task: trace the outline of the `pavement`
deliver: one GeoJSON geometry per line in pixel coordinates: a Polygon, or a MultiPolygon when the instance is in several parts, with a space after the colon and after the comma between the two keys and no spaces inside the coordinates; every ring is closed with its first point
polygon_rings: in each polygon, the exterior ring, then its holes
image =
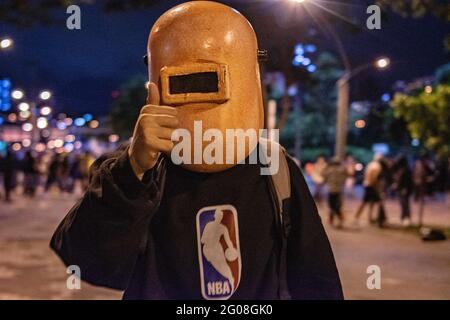
{"type": "MultiPolygon", "coordinates": [[[[318,206],[333,249],[344,290],[344,294],[347,299],[386,299],[390,300],[407,299],[450,299],[450,240],[431,242],[423,242],[417,232],[405,231],[401,224],[399,203],[394,200],[387,200],[385,204],[387,219],[387,227],[382,229],[369,224],[367,208],[363,214],[358,227],[354,225],[354,214],[360,202],[358,199],[347,199],[344,203],[344,214],[346,221],[343,229],[335,229],[328,225],[328,210],[324,204],[318,206]],[[367,270],[369,266],[379,266],[381,273],[381,289],[368,289],[367,282],[370,275],[367,270]]],[[[430,226],[448,229],[450,225],[450,205],[443,199],[427,200],[424,213],[424,226],[430,226]]],[[[413,224],[418,223],[418,205],[412,202],[411,211],[411,220],[413,224]]]]}
{"type": "MultiPolygon", "coordinates": [[[[400,230],[395,227],[399,222],[398,204],[394,201],[388,201],[387,210],[389,221],[393,228],[379,229],[364,223],[367,218],[363,216],[363,224],[359,228],[354,227],[349,218],[344,228],[339,231],[327,225],[326,208],[320,207],[324,223],[332,245],[343,285],[346,299],[450,299],[450,240],[430,243],[422,242],[416,234],[400,230]],[[366,283],[368,277],[367,268],[372,265],[380,266],[381,273],[381,289],[368,290],[366,283]]],[[[121,299],[121,292],[92,286],[83,282],[80,290],[68,290],[66,284],[68,275],[63,264],[48,246],[50,238],[57,225],[77,199],[72,195],[61,195],[53,193],[48,195],[38,194],[33,200],[16,194],[13,203],[0,203],[0,300],[5,299],[121,299]]],[[[441,200],[427,203],[424,223],[450,227],[450,206],[441,200]]],[[[358,200],[347,200],[345,204],[345,213],[350,217],[358,204],[358,200]]]]}

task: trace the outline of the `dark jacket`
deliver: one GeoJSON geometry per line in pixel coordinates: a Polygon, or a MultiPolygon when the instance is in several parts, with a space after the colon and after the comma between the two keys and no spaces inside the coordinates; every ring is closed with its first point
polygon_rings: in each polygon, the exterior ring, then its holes
{"type": "MultiPolygon", "coordinates": [[[[79,265],[83,279],[93,284],[126,291],[124,298],[135,299],[166,299],[181,298],[178,293],[167,289],[170,285],[164,281],[171,275],[160,275],[166,271],[158,269],[165,253],[154,249],[158,241],[155,237],[158,233],[160,219],[155,218],[159,210],[166,207],[169,199],[162,196],[166,170],[168,160],[162,157],[154,168],[146,173],[142,182],[136,178],[130,165],[126,148],[121,148],[115,152],[104,155],[95,162],[90,171],[90,184],[85,195],[71,210],[58,227],[51,241],[51,246],[67,265],[79,265]]],[[[343,299],[343,294],[333,254],[315,205],[299,168],[292,160],[288,159],[291,181],[290,217],[292,230],[289,235],[287,250],[287,278],[290,293],[293,299],[343,299]]],[[[196,284],[198,274],[190,274],[196,284]]],[[[245,298],[255,299],[262,296],[250,296],[245,298]]],[[[240,233],[244,234],[250,231],[241,229],[240,233]]],[[[176,241],[177,233],[171,237],[176,241]]],[[[249,199],[250,203],[259,199],[249,199]]],[[[185,264],[186,260],[178,263],[185,264]]]]}

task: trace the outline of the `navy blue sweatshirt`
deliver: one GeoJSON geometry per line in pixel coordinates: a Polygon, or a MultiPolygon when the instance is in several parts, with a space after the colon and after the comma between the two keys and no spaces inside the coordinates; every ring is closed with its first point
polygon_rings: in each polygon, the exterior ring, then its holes
{"type": "MultiPolygon", "coordinates": [[[[79,265],[82,279],[96,285],[125,290],[124,299],[277,299],[279,282],[279,248],[272,203],[267,182],[268,176],[260,176],[260,164],[242,164],[219,173],[194,173],[174,165],[163,156],[153,170],[147,172],[142,182],[134,176],[125,147],[97,159],[91,169],[90,184],[84,197],[75,205],[57,228],[50,245],[66,265],[79,265]]],[[[293,299],[343,299],[342,289],[332,251],[313,201],[300,170],[292,160],[288,159],[291,178],[291,195],[289,210],[291,229],[287,243],[287,280],[290,293],[293,299]]]]}

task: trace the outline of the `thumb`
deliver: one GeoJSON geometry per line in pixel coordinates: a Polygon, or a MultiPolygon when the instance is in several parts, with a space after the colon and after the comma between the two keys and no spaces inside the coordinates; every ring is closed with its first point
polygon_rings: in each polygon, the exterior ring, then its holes
{"type": "Polygon", "coordinates": [[[160,103],[160,98],[159,91],[157,85],[153,82],[149,82],[148,86],[147,87],[148,94],[147,99],[147,103],[153,105],[159,105],[160,103]]]}

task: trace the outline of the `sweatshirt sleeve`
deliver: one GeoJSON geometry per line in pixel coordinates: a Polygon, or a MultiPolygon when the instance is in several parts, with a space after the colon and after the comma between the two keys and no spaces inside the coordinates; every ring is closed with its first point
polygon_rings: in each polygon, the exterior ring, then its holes
{"type": "Polygon", "coordinates": [[[135,175],[131,167],[128,156],[127,148],[121,148],[115,152],[104,155],[93,164],[90,170],[90,182],[84,197],[76,203],[57,228],[51,240],[50,246],[58,255],[66,265],[76,265],[80,267],[82,279],[95,285],[104,286],[121,290],[126,289],[139,255],[145,246],[149,224],[153,215],[158,208],[161,195],[159,183],[165,170],[158,170],[163,164],[162,158],[152,171],[147,172],[142,183],[135,175]]]}
{"type": "Polygon", "coordinates": [[[292,160],[288,158],[291,180],[291,196],[289,208],[291,229],[288,240],[287,253],[287,274],[289,290],[293,299],[343,299],[343,294],[340,280],[332,250],[313,199],[302,174],[299,168],[292,160]]]}

